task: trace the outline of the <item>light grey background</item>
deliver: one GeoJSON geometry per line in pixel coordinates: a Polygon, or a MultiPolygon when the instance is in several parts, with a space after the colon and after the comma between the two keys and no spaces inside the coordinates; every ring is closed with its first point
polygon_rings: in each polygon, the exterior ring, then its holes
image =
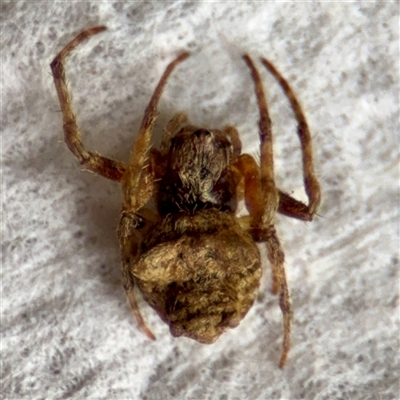
{"type": "MultiPolygon", "coordinates": [[[[399,327],[398,300],[399,230],[399,5],[393,2],[89,2],[21,2],[2,3],[1,18],[1,83],[3,242],[2,285],[2,398],[13,399],[378,399],[399,399],[399,327]],[[155,137],[159,136],[166,121],[178,111],[187,111],[193,123],[217,128],[229,123],[239,128],[245,151],[258,154],[257,111],[250,74],[240,57],[244,52],[269,57],[290,81],[305,110],[313,132],[317,171],[323,187],[323,204],[315,221],[307,224],[278,215],[277,228],[286,252],[286,265],[293,306],[293,346],[285,370],[277,369],[282,339],[281,315],[277,298],[270,294],[270,273],[267,259],[258,301],[238,328],[227,333],[210,347],[187,339],[174,339],[153,311],[140,299],[141,312],[158,339],[153,344],[137,328],[121,287],[119,251],[115,232],[121,201],[119,185],[82,171],[62,141],[62,123],[49,65],[56,53],[81,30],[104,23],[110,29],[82,45],[68,61],[67,72],[86,146],[110,157],[126,160],[146,105],[166,64],[183,49],[194,55],[176,70],[163,96],[155,137]]],[[[284,189],[303,200],[299,147],[292,114],[279,87],[266,71],[262,71],[274,125],[277,182],[284,189]]]]}

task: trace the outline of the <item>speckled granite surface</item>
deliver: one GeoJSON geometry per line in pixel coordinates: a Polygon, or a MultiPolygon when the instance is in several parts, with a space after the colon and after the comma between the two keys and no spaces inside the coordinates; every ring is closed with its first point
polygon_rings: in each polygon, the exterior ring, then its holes
{"type": "MultiPolygon", "coordinates": [[[[21,2],[1,3],[1,49],[3,250],[1,307],[2,317],[2,399],[327,399],[399,399],[398,293],[399,235],[399,5],[384,3],[173,2],[111,3],[21,2]],[[286,250],[288,276],[293,302],[293,347],[285,371],[277,369],[281,342],[281,317],[277,300],[269,293],[270,279],[267,260],[259,299],[239,328],[224,335],[215,345],[205,346],[186,339],[173,339],[155,313],[141,300],[142,313],[159,339],[153,343],[137,330],[120,285],[119,255],[115,229],[122,197],[118,185],[81,171],[62,141],[62,124],[48,64],[63,45],[82,29],[105,23],[110,29],[82,46],[68,64],[69,81],[87,147],[112,157],[125,160],[150,95],[166,64],[181,50],[192,50],[193,56],[176,71],[162,99],[156,134],[174,113],[185,109],[196,124],[218,127],[231,122],[241,131],[245,151],[257,154],[257,111],[248,70],[239,56],[244,52],[269,57],[291,82],[306,111],[314,136],[314,146],[324,197],[319,217],[310,225],[278,216],[277,228],[286,250]]],[[[300,155],[291,112],[277,84],[263,71],[274,124],[277,181],[281,187],[302,199],[300,155]]]]}

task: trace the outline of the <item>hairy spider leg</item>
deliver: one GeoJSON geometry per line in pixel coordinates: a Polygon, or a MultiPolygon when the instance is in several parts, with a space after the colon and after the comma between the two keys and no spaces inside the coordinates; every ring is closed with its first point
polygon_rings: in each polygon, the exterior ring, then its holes
{"type": "Polygon", "coordinates": [[[165,173],[166,164],[172,138],[178,133],[179,129],[183,125],[188,123],[188,115],[184,112],[178,112],[174,117],[169,120],[165,128],[161,138],[160,149],[158,150],[153,148],[150,150],[151,154],[150,156],[151,160],[151,167],[153,171],[153,175],[155,180],[160,180],[165,173]]]}
{"type": "MultiPolygon", "coordinates": [[[[289,292],[287,284],[284,266],[284,253],[276,232],[274,225],[274,220],[279,204],[279,193],[275,185],[274,174],[272,133],[271,124],[261,78],[252,60],[248,55],[244,55],[243,58],[250,70],[254,83],[260,117],[259,122],[260,146],[260,164],[259,181],[256,177],[251,188],[258,193],[255,197],[259,196],[259,200],[254,203],[255,207],[253,213],[249,210],[252,220],[253,234],[256,240],[266,242],[267,253],[272,267],[273,289],[273,293],[279,293],[280,305],[283,317],[283,329],[284,333],[283,346],[279,367],[283,368],[286,362],[290,346],[291,318],[291,308],[289,292]],[[257,179],[260,185],[257,187],[257,179]]],[[[255,166],[251,165],[248,157],[242,162],[248,162],[248,167],[255,175],[255,166]]],[[[245,197],[247,197],[246,184],[245,185],[245,197]]]]}
{"type": "Polygon", "coordinates": [[[168,65],[158,84],[146,109],[137,138],[132,149],[129,163],[121,179],[124,196],[124,203],[118,229],[118,233],[122,256],[124,288],[131,307],[136,317],[139,327],[150,339],[155,340],[155,336],[146,325],[142,317],[134,295],[134,279],[130,272],[130,266],[140,258],[140,243],[144,232],[151,224],[149,213],[145,206],[152,196],[154,191],[154,179],[155,159],[159,152],[151,152],[151,140],[153,127],[158,114],[157,107],[160,97],[169,77],[176,66],[188,57],[189,53],[184,52],[168,65]]]}
{"type": "Polygon", "coordinates": [[[152,130],[158,113],[157,106],[163,90],[170,75],[177,65],[190,56],[188,52],[182,53],[168,65],[157,86],[147,107],[142,121],[138,136],[132,149],[129,164],[123,177],[122,182],[125,200],[125,209],[135,212],[145,205],[153,193],[153,186],[149,179],[149,154],[151,147],[151,142],[152,130]]]}
{"type": "Polygon", "coordinates": [[[88,151],[83,144],[80,132],[76,121],[76,117],[72,105],[72,99],[68,89],[65,75],[64,64],[67,57],[78,45],[90,37],[106,30],[106,26],[99,26],[87,30],[79,34],[62,49],[55,58],[50,65],[52,72],[60,104],[63,120],[64,139],[68,147],[78,160],[84,169],[115,181],[120,181],[125,170],[126,166],[123,162],[113,160],[102,156],[94,152],[88,151]]]}
{"type": "Polygon", "coordinates": [[[188,123],[188,115],[184,112],[178,112],[174,117],[170,119],[165,128],[161,139],[160,152],[163,155],[167,155],[171,144],[171,140],[178,131],[179,128],[184,124],[188,123]]]}
{"type": "Polygon", "coordinates": [[[303,173],[305,189],[308,199],[308,206],[302,203],[283,192],[279,192],[280,196],[280,201],[278,211],[283,214],[298,219],[311,221],[319,206],[321,201],[321,189],[315,172],[313,159],[312,142],[308,124],[301,106],[287,80],[281,74],[271,62],[264,58],[260,58],[262,63],[279,83],[290,103],[298,123],[297,131],[300,141],[302,155],[303,173]]]}
{"type": "MultiPolygon", "coordinates": [[[[50,64],[60,104],[63,120],[64,137],[66,144],[82,165],[84,169],[115,181],[121,182],[125,197],[124,208],[122,212],[118,232],[122,246],[128,246],[133,257],[139,257],[140,230],[146,228],[147,216],[148,212],[143,207],[152,194],[153,187],[150,155],[149,151],[152,130],[157,114],[157,105],[163,89],[169,76],[177,64],[188,57],[189,53],[183,53],[170,63],[162,76],[147,108],[144,116],[137,140],[132,151],[129,164],[107,158],[86,149],[83,143],[72,105],[72,99],[67,86],[64,65],[66,59],[73,50],[81,43],[90,37],[106,30],[106,26],[98,26],[82,32],[64,47],[50,64]],[[136,213],[140,210],[142,215],[136,213]]],[[[154,340],[154,335],[147,327],[141,315],[133,293],[134,281],[129,277],[127,260],[123,260],[124,285],[129,302],[140,327],[148,337],[154,340]]]]}
{"type": "Polygon", "coordinates": [[[236,161],[240,155],[242,150],[242,144],[240,138],[239,132],[238,131],[235,127],[228,125],[223,128],[222,131],[226,133],[226,134],[229,138],[232,146],[232,162],[236,161]]]}

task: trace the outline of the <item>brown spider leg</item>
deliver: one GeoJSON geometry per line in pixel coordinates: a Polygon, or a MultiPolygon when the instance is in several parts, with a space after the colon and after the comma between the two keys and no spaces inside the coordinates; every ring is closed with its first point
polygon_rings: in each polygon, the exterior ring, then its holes
{"type": "Polygon", "coordinates": [[[61,50],[50,65],[52,72],[60,104],[63,120],[64,139],[71,152],[75,155],[84,169],[115,181],[120,181],[126,167],[124,163],[107,158],[93,152],[87,151],[83,144],[72,105],[72,100],[68,90],[65,74],[64,65],[65,60],[72,51],[82,42],[92,36],[105,30],[106,26],[99,26],[87,30],[81,33],[61,50]]]}
{"type": "MultiPolygon", "coordinates": [[[[315,172],[313,161],[312,143],[309,128],[303,111],[292,89],[287,81],[275,67],[271,62],[264,58],[260,58],[262,63],[275,78],[282,88],[291,105],[298,123],[297,131],[300,141],[302,153],[302,158],[304,182],[306,192],[309,202],[307,209],[309,216],[310,221],[318,208],[321,201],[321,190],[315,172]]],[[[292,217],[300,219],[304,219],[304,204],[293,199],[288,195],[280,193],[281,198],[279,212],[292,217]]]]}
{"type": "Polygon", "coordinates": [[[243,58],[250,70],[254,82],[259,111],[260,118],[258,122],[259,126],[260,142],[260,176],[264,202],[263,207],[264,207],[262,220],[258,221],[254,221],[255,225],[260,226],[266,226],[273,225],[279,202],[279,196],[275,185],[274,174],[273,149],[271,122],[269,115],[266,101],[260,76],[251,59],[247,54],[243,58]]]}
{"type": "MultiPolygon", "coordinates": [[[[273,289],[273,293],[279,293],[280,299],[280,306],[283,317],[283,327],[284,333],[282,354],[279,364],[280,369],[284,367],[290,348],[291,314],[291,307],[289,294],[284,267],[284,253],[277,236],[274,226],[274,220],[279,204],[279,194],[275,185],[274,174],[272,133],[271,124],[264,92],[260,76],[251,59],[248,55],[244,55],[243,58],[250,70],[254,82],[260,117],[259,124],[260,142],[260,188],[264,210],[261,217],[258,203],[254,215],[250,213],[253,218],[253,226],[260,229],[259,241],[265,241],[269,259],[272,267],[273,289]]],[[[256,187],[255,182],[252,187],[256,187]]]]}
{"type": "Polygon", "coordinates": [[[275,285],[280,287],[277,291],[279,294],[279,302],[283,317],[283,329],[284,333],[282,355],[278,366],[282,369],[285,366],[291,344],[290,345],[291,333],[291,320],[292,314],[289,289],[287,283],[285,270],[284,266],[285,258],[283,249],[280,243],[276,232],[274,228],[269,230],[269,235],[266,242],[267,252],[269,260],[273,268],[273,277],[275,285]]]}
{"type": "Polygon", "coordinates": [[[284,253],[275,230],[273,226],[266,227],[258,226],[254,226],[254,220],[262,219],[262,212],[263,198],[259,167],[253,157],[247,154],[242,154],[237,162],[232,166],[236,176],[241,176],[243,179],[245,205],[251,215],[239,218],[239,222],[243,229],[247,230],[257,241],[265,241],[269,259],[272,267],[272,294],[280,294],[280,306],[283,314],[284,336],[283,349],[280,364],[281,369],[285,364],[290,347],[291,313],[290,299],[284,267],[284,253]]]}
{"type": "Polygon", "coordinates": [[[289,195],[280,190],[279,191],[279,203],[278,212],[286,216],[298,219],[304,221],[312,221],[314,214],[310,213],[309,206],[295,199],[289,195]]]}
{"type": "Polygon", "coordinates": [[[145,323],[134,295],[134,280],[130,272],[130,267],[140,258],[140,244],[143,236],[151,225],[151,211],[143,208],[141,210],[141,215],[124,210],[121,212],[118,230],[118,235],[121,249],[122,259],[123,285],[131,308],[136,318],[139,328],[152,340],[156,339],[154,335],[145,323]]]}
{"type": "Polygon", "coordinates": [[[163,90],[171,73],[178,64],[188,58],[189,53],[185,52],[180,55],[168,65],[158,84],[146,109],[139,132],[138,136],[131,152],[130,162],[122,179],[123,190],[125,197],[125,207],[135,212],[145,205],[151,196],[153,191],[152,182],[148,181],[149,175],[147,171],[147,167],[149,163],[149,153],[151,146],[151,136],[153,127],[158,113],[157,106],[163,90]]]}
{"type": "Polygon", "coordinates": [[[242,144],[241,142],[239,133],[237,129],[233,126],[227,125],[229,126],[225,126],[222,130],[228,137],[231,143],[232,147],[232,162],[236,161],[240,155],[242,150],[242,144]]]}
{"type": "Polygon", "coordinates": [[[187,114],[183,112],[179,112],[181,113],[176,114],[168,123],[164,130],[161,140],[160,150],[162,154],[167,154],[168,151],[170,146],[170,142],[172,138],[177,132],[183,123],[187,123],[188,119],[187,114]]]}
{"type": "Polygon", "coordinates": [[[156,151],[151,151],[151,139],[152,131],[157,115],[157,107],[160,97],[170,75],[175,67],[190,55],[184,52],[168,65],[157,86],[145,112],[138,136],[132,150],[129,164],[121,180],[125,199],[119,225],[118,232],[123,262],[123,275],[125,291],[140,328],[150,339],[155,340],[155,337],[143,320],[133,292],[134,284],[134,278],[130,271],[132,265],[140,258],[140,245],[143,234],[151,225],[151,220],[144,207],[153,195],[154,189],[154,180],[158,170],[155,165],[161,157],[160,153],[156,151]]]}
{"type": "Polygon", "coordinates": [[[259,240],[256,236],[261,236],[258,233],[264,211],[264,207],[263,194],[261,184],[261,179],[260,168],[252,156],[248,154],[241,154],[238,159],[233,165],[234,173],[236,169],[240,172],[234,174],[239,188],[240,193],[238,196],[238,200],[242,200],[242,195],[244,192],[244,199],[246,207],[250,215],[249,226],[246,228],[251,232],[252,236],[259,240]]]}

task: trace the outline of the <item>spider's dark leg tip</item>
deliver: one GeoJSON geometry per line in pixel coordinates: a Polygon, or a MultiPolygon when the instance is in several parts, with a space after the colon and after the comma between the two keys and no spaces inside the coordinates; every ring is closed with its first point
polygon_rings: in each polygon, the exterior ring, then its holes
{"type": "Polygon", "coordinates": [[[98,26],[93,28],[92,29],[93,34],[96,34],[104,31],[108,29],[105,25],[100,25],[102,26],[98,26]]]}
{"type": "Polygon", "coordinates": [[[179,54],[178,59],[178,61],[183,61],[188,58],[191,54],[190,52],[184,51],[186,52],[181,52],[183,53],[179,54]]]}

